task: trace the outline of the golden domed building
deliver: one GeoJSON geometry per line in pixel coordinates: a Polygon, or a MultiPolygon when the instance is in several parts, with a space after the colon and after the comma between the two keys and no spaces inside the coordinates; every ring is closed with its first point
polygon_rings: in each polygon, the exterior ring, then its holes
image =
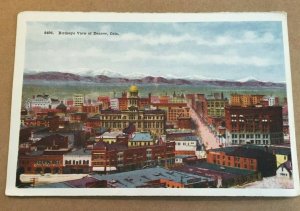
{"type": "Polygon", "coordinates": [[[135,85],[131,85],[129,89],[129,92],[136,93],[138,93],[138,87],[135,85]]]}
{"type": "Polygon", "coordinates": [[[129,92],[127,97],[128,103],[127,101],[128,107],[128,109],[138,109],[139,105],[137,104],[139,104],[138,100],[139,102],[138,87],[135,85],[131,85],[129,89],[129,92]]]}

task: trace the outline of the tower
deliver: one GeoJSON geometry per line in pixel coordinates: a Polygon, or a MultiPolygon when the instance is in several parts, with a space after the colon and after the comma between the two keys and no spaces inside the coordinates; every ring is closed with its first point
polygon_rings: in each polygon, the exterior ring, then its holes
{"type": "Polygon", "coordinates": [[[128,98],[127,96],[128,102],[128,109],[136,108],[137,110],[138,106],[138,98],[139,100],[138,91],[138,87],[134,85],[131,85],[129,89],[128,98]]]}

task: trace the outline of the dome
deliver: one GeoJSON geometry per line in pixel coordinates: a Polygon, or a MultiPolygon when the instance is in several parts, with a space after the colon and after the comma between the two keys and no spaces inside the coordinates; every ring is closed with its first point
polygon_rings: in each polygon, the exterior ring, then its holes
{"type": "Polygon", "coordinates": [[[130,92],[138,92],[138,87],[134,85],[131,85],[129,89],[130,92]]]}

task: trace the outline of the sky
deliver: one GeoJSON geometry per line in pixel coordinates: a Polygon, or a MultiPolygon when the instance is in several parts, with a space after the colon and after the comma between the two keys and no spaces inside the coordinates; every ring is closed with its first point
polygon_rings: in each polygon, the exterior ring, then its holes
{"type": "Polygon", "coordinates": [[[284,82],[285,78],[282,32],[281,22],[251,22],[202,22],[180,23],[157,23],[125,22],[121,23],[85,22],[27,22],[25,62],[25,72],[33,72],[56,71],[87,75],[107,74],[114,76],[138,77],[147,75],[174,78],[209,79],[239,80],[256,79],[263,81],[284,82]],[[97,32],[106,33],[109,35],[77,35],[76,32],[97,32]],[[59,35],[59,32],[75,32],[75,35],[59,35]],[[52,35],[44,34],[45,31],[53,31],[52,35]],[[111,31],[119,35],[110,35],[111,31]]]}

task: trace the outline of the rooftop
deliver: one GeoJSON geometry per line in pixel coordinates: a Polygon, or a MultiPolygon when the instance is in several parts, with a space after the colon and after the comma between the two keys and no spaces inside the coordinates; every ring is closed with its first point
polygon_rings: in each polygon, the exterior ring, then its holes
{"type": "Polygon", "coordinates": [[[71,188],[73,187],[63,182],[59,182],[57,183],[53,183],[38,185],[34,187],[36,188],[71,188]]]}
{"type": "Polygon", "coordinates": [[[132,188],[139,187],[147,185],[148,182],[161,179],[165,179],[170,180],[187,185],[201,182],[205,182],[211,180],[209,177],[194,175],[177,171],[172,171],[165,169],[161,167],[156,167],[150,168],[145,169],[119,173],[107,175],[93,175],[96,179],[101,180],[107,180],[112,186],[120,188],[132,188]]]}
{"type": "Polygon", "coordinates": [[[237,168],[218,165],[217,164],[213,164],[205,162],[200,162],[198,163],[192,166],[194,166],[200,168],[211,170],[223,172],[231,174],[240,175],[250,175],[255,173],[255,171],[244,169],[237,168]]]}
{"type": "Polygon", "coordinates": [[[148,132],[137,132],[133,134],[131,141],[153,141],[153,138],[152,138],[150,133],[148,132]]]}
{"type": "Polygon", "coordinates": [[[70,152],[65,155],[91,155],[91,151],[84,148],[80,148],[82,149],[78,149],[70,152]]]}
{"type": "Polygon", "coordinates": [[[109,150],[124,150],[128,148],[126,145],[117,143],[109,144],[102,141],[100,141],[96,143],[93,146],[93,150],[106,150],[104,149],[109,150]]]}
{"type": "Polygon", "coordinates": [[[193,136],[189,135],[187,136],[183,136],[174,138],[176,142],[177,141],[199,141],[200,138],[197,136],[193,136]]]}
{"type": "Polygon", "coordinates": [[[189,129],[167,129],[166,132],[168,134],[176,134],[189,133],[187,134],[192,133],[193,133],[193,131],[189,129]]]}
{"type": "Polygon", "coordinates": [[[109,132],[106,132],[104,133],[99,137],[104,138],[116,138],[118,136],[123,134],[123,132],[121,131],[113,131],[109,132]]]}
{"type": "Polygon", "coordinates": [[[245,155],[249,154],[253,154],[253,155],[261,153],[266,151],[270,153],[272,153],[284,155],[289,155],[291,154],[291,150],[289,147],[281,146],[266,146],[262,145],[244,144],[246,145],[236,146],[235,146],[220,148],[209,150],[211,151],[220,152],[224,152],[227,154],[242,154],[238,152],[245,152],[245,155]]]}

